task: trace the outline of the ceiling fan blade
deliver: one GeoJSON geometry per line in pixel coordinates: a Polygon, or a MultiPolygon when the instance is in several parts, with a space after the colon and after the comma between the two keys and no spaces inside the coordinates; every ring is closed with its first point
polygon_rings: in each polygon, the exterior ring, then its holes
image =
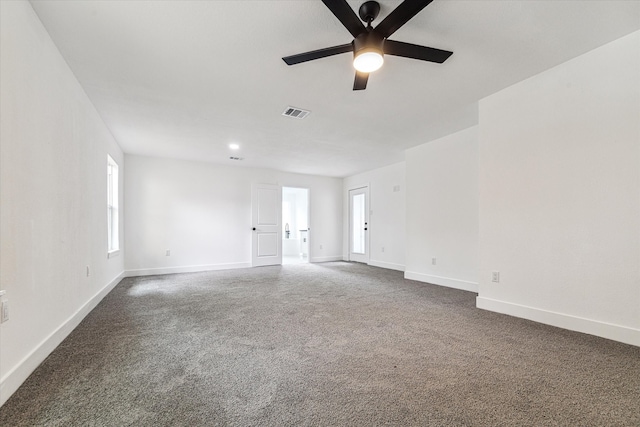
{"type": "Polygon", "coordinates": [[[454,52],[428,47],[407,43],[390,40],[385,40],[383,49],[385,54],[421,60],[438,63],[442,63],[450,57],[454,52]]]}
{"type": "Polygon", "coordinates": [[[322,0],[323,2],[343,25],[353,36],[354,38],[366,30],[365,26],[353,10],[345,0],[322,0]]]}
{"type": "Polygon", "coordinates": [[[356,72],[354,83],[353,90],[362,90],[366,89],[367,81],[368,81],[369,73],[365,73],[357,71],[356,72]]]}
{"type": "Polygon", "coordinates": [[[384,19],[375,29],[379,34],[386,38],[395,32],[424,8],[434,0],[405,0],[384,19]]]}
{"type": "Polygon", "coordinates": [[[346,44],[317,50],[289,56],[282,58],[287,65],[292,65],[313,60],[348,52],[353,52],[353,47],[351,43],[346,44]]]}

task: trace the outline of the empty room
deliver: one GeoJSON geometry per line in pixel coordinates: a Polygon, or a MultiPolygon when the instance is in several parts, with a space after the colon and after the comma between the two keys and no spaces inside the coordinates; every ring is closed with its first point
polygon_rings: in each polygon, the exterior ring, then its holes
{"type": "Polygon", "coordinates": [[[240,1],[0,0],[0,426],[640,426],[640,0],[359,0],[240,1]]]}

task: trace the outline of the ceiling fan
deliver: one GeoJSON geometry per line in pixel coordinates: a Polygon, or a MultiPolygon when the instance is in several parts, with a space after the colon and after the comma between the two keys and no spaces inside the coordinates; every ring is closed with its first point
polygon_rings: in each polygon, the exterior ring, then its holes
{"type": "Polygon", "coordinates": [[[360,6],[359,11],[360,20],[345,0],[321,0],[353,36],[354,40],[350,43],[307,52],[282,58],[287,65],[292,65],[343,53],[353,52],[356,72],[353,90],[365,90],[369,74],[382,66],[385,54],[438,63],[442,63],[451,56],[453,52],[387,39],[397,30],[434,0],[405,0],[374,28],[370,24],[377,17],[381,7],[377,1],[367,1],[360,6]],[[366,28],[361,20],[367,23],[366,28]]]}

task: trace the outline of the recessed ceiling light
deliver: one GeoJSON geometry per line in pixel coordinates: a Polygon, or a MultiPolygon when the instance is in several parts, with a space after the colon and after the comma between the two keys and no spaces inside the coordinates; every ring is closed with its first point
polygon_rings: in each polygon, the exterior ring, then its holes
{"type": "Polygon", "coordinates": [[[240,148],[239,144],[234,143],[230,143],[232,144],[229,144],[229,148],[233,150],[236,150],[240,148]]]}

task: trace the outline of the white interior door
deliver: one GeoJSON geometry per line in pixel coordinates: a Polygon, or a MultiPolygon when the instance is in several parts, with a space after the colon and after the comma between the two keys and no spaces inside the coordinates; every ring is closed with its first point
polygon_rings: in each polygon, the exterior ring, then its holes
{"type": "Polygon", "coordinates": [[[257,266],[278,265],[282,263],[282,239],[281,228],[282,206],[282,190],[280,186],[269,184],[254,184],[252,190],[252,231],[253,235],[252,244],[252,266],[257,266]]]}
{"type": "Polygon", "coordinates": [[[368,187],[353,189],[349,191],[349,205],[350,229],[349,236],[350,251],[349,260],[354,261],[368,263],[369,254],[369,243],[368,232],[369,216],[368,193],[368,187]]]}

